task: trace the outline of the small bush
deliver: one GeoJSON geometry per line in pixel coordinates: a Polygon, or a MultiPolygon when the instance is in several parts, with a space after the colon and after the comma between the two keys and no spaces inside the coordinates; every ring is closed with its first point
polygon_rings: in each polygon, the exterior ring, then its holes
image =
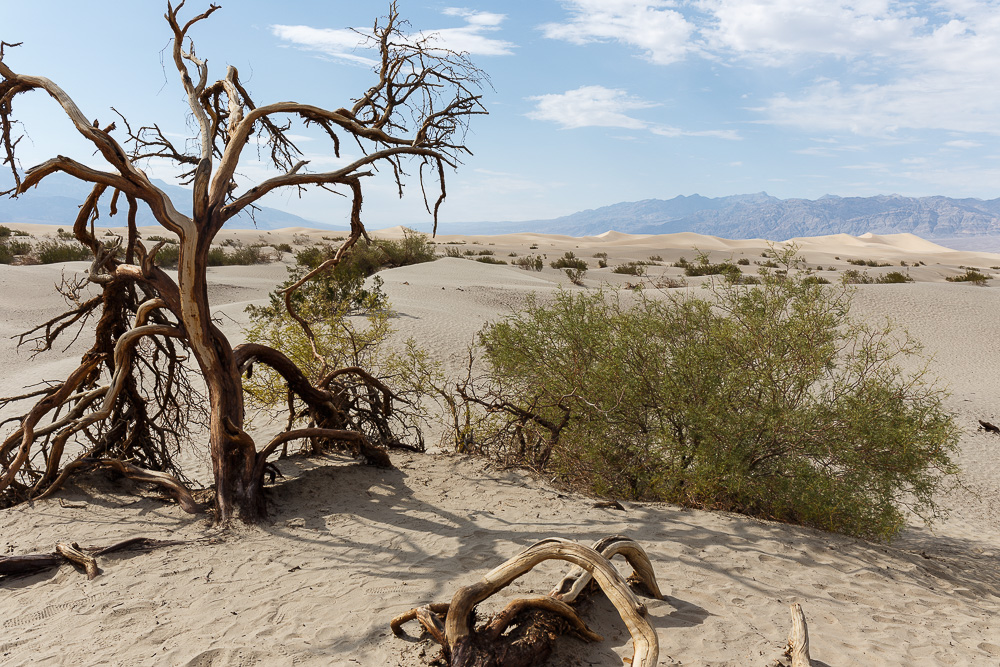
{"type": "Polygon", "coordinates": [[[663,261],[663,257],[659,255],[652,255],[648,258],[650,262],[661,262],[663,261]]]}
{"type": "Polygon", "coordinates": [[[179,260],[179,245],[175,244],[167,243],[157,252],[155,261],[157,265],[163,268],[176,268],[179,260]]]}
{"type": "Polygon", "coordinates": [[[544,262],[542,257],[533,255],[520,257],[512,263],[524,270],[530,270],[540,272],[544,267],[544,262]]]}
{"type": "Polygon", "coordinates": [[[147,237],[146,236],[146,240],[156,243],[157,242],[164,242],[168,244],[178,244],[178,239],[170,237],[166,237],[157,235],[151,235],[147,237]]]}
{"type": "Polygon", "coordinates": [[[893,271],[878,277],[877,282],[881,284],[886,284],[907,283],[914,282],[914,279],[910,276],[901,272],[893,271]]]}
{"type": "MultiPolygon", "coordinates": [[[[685,275],[690,276],[724,275],[729,274],[733,275],[742,273],[737,265],[730,262],[712,263],[710,262],[707,254],[700,253],[694,262],[687,262],[683,257],[677,262],[677,266],[684,268],[685,275]]],[[[777,268],[777,263],[773,265],[777,268]]]]}
{"type": "Polygon", "coordinates": [[[583,280],[587,272],[587,268],[576,268],[568,267],[564,268],[564,272],[569,280],[574,284],[582,287],[584,284],[583,280]]]}
{"type": "Polygon", "coordinates": [[[475,261],[488,264],[499,265],[507,265],[507,261],[491,256],[487,255],[485,256],[480,256],[476,257],[475,261]]]}
{"type": "Polygon", "coordinates": [[[608,266],[608,262],[604,259],[600,259],[599,258],[598,263],[599,268],[607,268],[608,266]]]}
{"type": "Polygon", "coordinates": [[[448,247],[444,250],[446,251],[445,256],[449,257],[458,258],[462,258],[463,254],[458,248],[452,247],[448,247]]]}
{"type": "Polygon", "coordinates": [[[861,266],[876,267],[888,267],[893,265],[887,262],[879,262],[875,260],[867,259],[869,260],[857,259],[848,259],[847,262],[853,265],[861,266]]]}
{"type": "Polygon", "coordinates": [[[970,282],[978,286],[986,286],[988,280],[992,279],[992,276],[981,273],[973,269],[967,269],[962,275],[946,277],[946,281],[953,282],[970,282]]]}
{"type": "Polygon", "coordinates": [[[90,249],[76,242],[69,243],[53,240],[42,240],[34,250],[33,256],[39,263],[46,264],[88,260],[94,258],[90,249]]]}
{"type": "Polygon", "coordinates": [[[0,226],[0,238],[7,238],[11,236],[13,232],[11,228],[1,225],[0,226]]]}
{"type": "Polygon", "coordinates": [[[550,267],[557,269],[572,269],[585,272],[588,268],[587,262],[581,258],[577,258],[572,251],[566,251],[564,256],[554,261],[550,262],[550,267]]]}
{"type": "Polygon", "coordinates": [[[291,245],[287,243],[280,243],[274,246],[275,250],[282,253],[292,253],[293,249],[291,245]]]}
{"type": "Polygon", "coordinates": [[[843,284],[888,284],[907,283],[914,282],[913,278],[907,274],[896,271],[882,275],[873,277],[866,272],[860,272],[854,269],[850,269],[845,271],[841,278],[843,284]]]}
{"type": "Polygon", "coordinates": [[[747,258],[741,258],[737,260],[737,264],[739,265],[746,266],[750,265],[750,260],[747,258]]]}
{"type": "Polygon", "coordinates": [[[605,260],[605,262],[608,258],[608,253],[606,252],[598,252],[593,254],[593,257],[597,259],[605,260]]]}
{"type": "Polygon", "coordinates": [[[477,255],[482,256],[490,256],[494,255],[494,251],[488,249],[485,249],[478,251],[477,255]]]}
{"type": "Polygon", "coordinates": [[[646,272],[645,265],[635,262],[627,262],[627,263],[617,266],[612,271],[613,273],[636,276],[643,276],[646,272]]]}

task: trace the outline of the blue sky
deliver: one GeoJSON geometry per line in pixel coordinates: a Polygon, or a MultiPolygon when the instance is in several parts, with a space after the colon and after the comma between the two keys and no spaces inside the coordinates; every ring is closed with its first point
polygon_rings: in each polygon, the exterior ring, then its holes
{"type": "MultiPolygon", "coordinates": [[[[475,118],[467,143],[475,154],[449,179],[449,195],[441,214],[443,222],[543,219],[619,202],[697,193],[709,196],[765,191],[781,198],[889,194],[992,198],[1000,196],[1000,3],[978,0],[932,2],[759,0],[537,0],[523,1],[399,0],[400,12],[414,31],[439,32],[442,44],[467,51],[493,82],[483,95],[491,115],[475,118]]],[[[196,135],[185,122],[185,103],[165,50],[169,35],[162,16],[165,5],[152,1],[0,0],[0,40],[25,43],[5,58],[14,71],[50,77],[70,93],[88,116],[110,123],[113,105],[136,125],[156,123],[177,137],[196,135]]],[[[344,28],[365,28],[386,11],[388,3],[333,0],[222,0],[222,9],[192,31],[199,57],[207,57],[213,78],[224,76],[226,64],[235,65],[258,103],[291,100],[335,108],[346,105],[372,82],[368,52],[353,48],[356,41],[344,28]]],[[[18,103],[28,137],[22,145],[24,168],[59,153],[98,164],[51,101],[37,94],[18,103]]],[[[364,219],[373,228],[428,220],[415,182],[400,202],[389,178],[379,177],[367,184],[364,219]]],[[[322,193],[309,197],[272,196],[265,203],[323,222],[341,224],[347,209],[342,199],[322,193]]],[[[314,170],[331,164],[332,150],[317,136],[296,128],[314,170]]],[[[246,184],[265,175],[263,165],[249,162],[242,171],[246,184]]],[[[147,170],[164,179],[172,175],[165,164],[150,164],[147,170]]],[[[208,3],[189,2],[189,16],[206,8],[208,3]]]]}

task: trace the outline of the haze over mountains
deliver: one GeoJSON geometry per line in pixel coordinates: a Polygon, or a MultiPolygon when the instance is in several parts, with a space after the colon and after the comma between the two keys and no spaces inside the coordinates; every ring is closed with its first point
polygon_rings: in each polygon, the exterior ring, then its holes
{"type": "MultiPolygon", "coordinates": [[[[80,206],[89,194],[93,186],[65,174],[57,173],[47,177],[37,186],[15,199],[0,196],[0,222],[14,222],[51,224],[72,227],[80,206]]],[[[226,224],[229,229],[254,229],[268,230],[299,226],[333,230],[336,226],[309,220],[281,210],[261,206],[252,219],[245,212],[226,224]]],[[[153,183],[169,195],[179,211],[190,216],[192,209],[191,190],[152,178],[153,183]]],[[[127,205],[123,199],[119,204],[119,215],[113,218],[107,217],[106,208],[97,222],[99,226],[125,226],[127,222],[127,205]]],[[[158,224],[147,206],[140,204],[137,214],[137,225],[142,226],[158,224]]],[[[13,179],[9,172],[0,172],[0,192],[13,187],[13,179]]],[[[111,200],[107,194],[104,200],[105,204],[111,200]]]]}
{"type": "MultiPolygon", "coordinates": [[[[635,234],[657,234],[692,232],[732,239],[763,238],[778,241],[796,237],[845,233],[856,236],[869,232],[878,234],[911,233],[926,238],[946,238],[1000,235],[1000,200],[956,199],[940,196],[915,198],[896,195],[884,195],[869,197],[841,197],[828,195],[816,200],[800,199],[781,199],[762,193],[711,198],[698,195],[680,196],[667,200],[652,199],[635,202],[623,202],[554,219],[513,223],[483,223],[466,226],[465,233],[473,233],[469,227],[489,227],[493,233],[523,231],[581,236],[595,235],[611,230],[635,234]]],[[[445,232],[459,227],[447,225],[445,232]]]]}
{"type": "MultiPolygon", "coordinates": [[[[732,239],[762,238],[777,241],[798,237],[845,233],[856,236],[869,232],[877,234],[910,233],[929,239],[957,239],[1000,235],[1000,200],[960,199],[938,196],[916,198],[891,195],[864,197],[825,196],[815,200],[777,198],[761,193],[709,198],[696,195],[619,203],[554,219],[513,222],[471,222],[442,224],[438,230],[443,233],[484,234],[531,232],[589,237],[611,230],[634,234],[658,234],[692,232],[732,239]]],[[[23,222],[71,225],[90,188],[86,184],[57,173],[17,199],[0,198],[0,222],[23,222]]],[[[323,223],[264,206],[256,215],[256,228],[266,230],[298,226],[325,229],[343,229],[347,225],[323,223]]],[[[181,212],[190,213],[190,191],[161,181],[154,181],[170,195],[181,212]]],[[[255,228],[248,215],[234,220],[226,226],[235,229],[255,228]]],[[[157,224],[148,210],[141,205],[138,220],[139,225],[157,224]]],[[[102,218],[98,223],[109,226],[125,225],[125,220],[102,218]]],[[[0,191],[10,186],[10,175],[0,178],[0,191]]],[[[421,229],[430,229],[427,220],[415,224],[399,221],[421,229]]]]}

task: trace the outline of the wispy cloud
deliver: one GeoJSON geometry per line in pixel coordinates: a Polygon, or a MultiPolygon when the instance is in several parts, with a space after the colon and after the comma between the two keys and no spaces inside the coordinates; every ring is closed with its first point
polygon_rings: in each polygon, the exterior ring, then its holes
{"type": "Polygon", "coordinates": [[[557,123],[562,129],[575,129],[587,127],[608,127],[647,131],[665,137],[701,136],[735,140],[740,138],[737,132],[729,130],[690,131],[634,117],[627,112],[654,108],[661,105],[632,96],[625,90],[592,85],[558,94],[549,94],[527,98],[537,103],[535,109],[526,115],[532,119],[557,123]]]}
{"type": "MultiPolygon", "coordinates": [[[[415,38],[427,38],[433,47],[482,56],[512,55],[514,43],[490,37],[491,33],[498,31],[506,16],[502,14],[475,11],[459,8],[446,8],[443,13],[447,16],[462,18],[466,24],[462,26],[419,31],[410,37],[415,38]]],[[[369,38],[371,32],[370,28],[358,29],[334,29],[297,25],[273,25],[269,27],[275,36],[298,47],[319,52],[330,58],[361,64],[372,65],[376,63],[369,38]]]]}

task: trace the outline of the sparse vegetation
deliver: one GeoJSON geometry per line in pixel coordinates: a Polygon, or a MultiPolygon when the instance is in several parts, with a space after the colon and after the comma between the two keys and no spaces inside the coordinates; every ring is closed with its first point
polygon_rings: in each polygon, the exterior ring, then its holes
{"type": "Polygon", "coordinates": [[[915,281],[909,274],[905,274],[897,271],[889,272],[883,275],[871,276],[867,272],[863,272],[853,269],[848,269],[842,274],[841,279],[844,284],[886,284],[909,283],[915,281]]]}
{"type": "Polygon", "coordinates": [[[564,272],[569,280],[574,284],[580,286],[584,285],[583,281],[587,272],[587,268],[581,268],[565,267],[564,272]]]}
{"type": "Polygon", "coordinates": [[[759,285],[738,288],[720,280],[711,284],[711,298],[674,293],[667,299],[647,297],[641,290],[634,299],[620,300],[613,292],[560,293],[551,305],[531,300],[521,312],[485,328],[478,339],[489,372],[479,383],[459,387],[468,403],[484,409],[481,419],[468,421],[461,446],[508,464],[528,466],[573,487],[611,498],[670,501],[693,507],[721,509],[877,539],[890,539],[902,528],[906,508],[928,519],[936,515],[935,495],[956,469],[951,460],[958,434],[953,418],[942,406],[943,394],[922,374],[902,371],[901,361],[920,350],[907,334],[850,319],[848,290],[828,287],[790,271],[785,277],[765,272],[759,285]]]}
{"type": "Polygon", "coordinates": [[[588,264],[585,260],[576,257],[572,251],[566,251],[563,256],[554,261],[550,262],[550,267],[557,269],[572,269],[585,272],[588,268],[588,264]]]}
{"type": "Polygon", "coordinates": [[[612,269],[613,273],[637,276],[641,276],[646,273],[646,269],[645,265],[633,261],[617,266],[612,269]]]}
{"type": "Polygon", "coordinates": [[[38,243],[32,251],[32,259],[42,264],[48,264],[65,262],[90,260],[94,256],[90,249],[74,241],[70,243],[56,240],[44,239],[38,243]]]}
{"type": "Polygon", "coordinates": [[[946,281],[953,282],[969,282],[978,286],[987,286],[987,281],[992,279],[992,276],[980,272],[974,269],[967,268],[964,273],[957,276],[949,276],[945,278],[946,281]]]}
{"type": "Polygon", "coordinates": [[[544,267],[544,262],[542,257],[534,255],[529,255],[520,257],[513,262],[517,266],[522,269],[540,272],[544,267]]]}
{"type": "Polygon", "coordinates": [[[499,265],[507,265],[507,261],[488,255],[484,255],[476,257],[475,261],[488,264],[499,265]]]}
{"type": "Polygon", "coordinates": [[[728,274],[733,275],[738,274],[742,275],[738,266],[730,262],[711,263],[706,253],[699,253],[694,262],[688,262],[685,258],[681,257],[675,265],[684,269],[685,275],[690,276],[725,275],[728,274]]]}

